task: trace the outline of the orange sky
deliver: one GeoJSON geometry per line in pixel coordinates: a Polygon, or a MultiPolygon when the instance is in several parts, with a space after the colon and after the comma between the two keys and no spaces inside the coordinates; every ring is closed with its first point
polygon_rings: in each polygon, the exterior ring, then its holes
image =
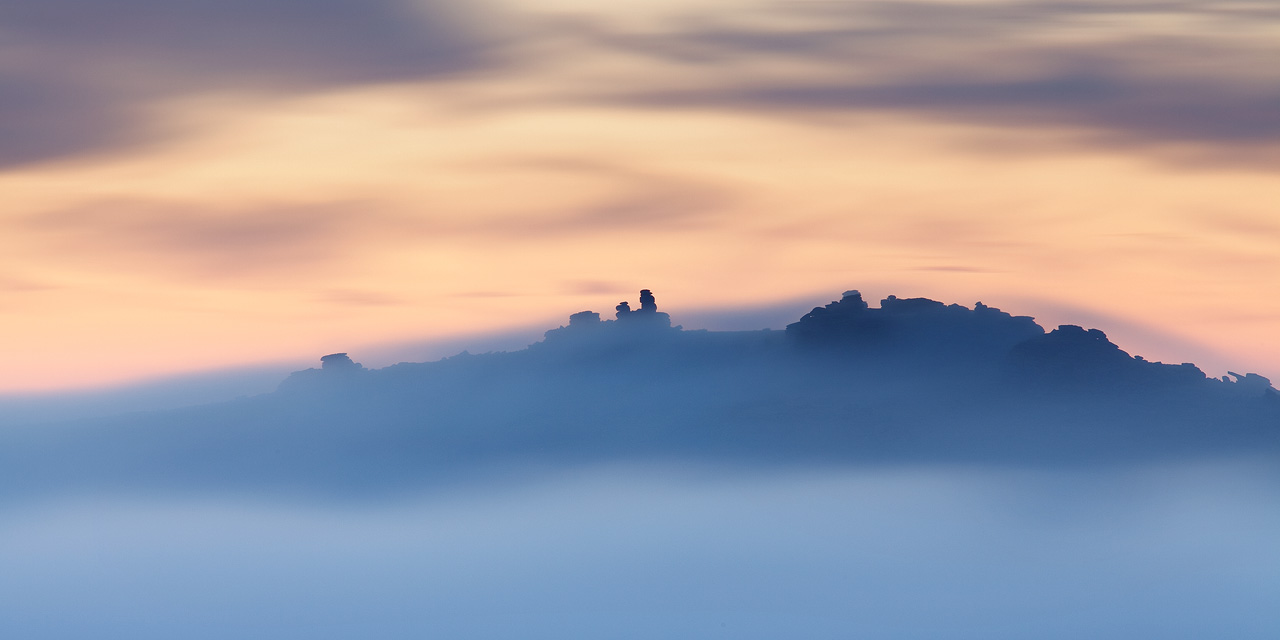
{"type": "MultiPolygon", "coordinates": [[[[1244,369],[1280,378],[1280,67],[1280,11],[1264,3],[1137,3],[1107,10],[1086,3],[860,3],[832,5],[689,2],[469,4],[424,3],[422,25],[376,20],[339,31],[352,42],[323,38],[326,14],[262,43],[228,44],[238,20],[263,18],[241,2],[192,4],[227,14],[223,30],[177,37],[208,22],[170,14],[156,22],[177,34],[122,51],[117,38],[78,44],[72,27],[0,12],[26,62],[0,66],[0,93],[30,76],[59,91],[29,93],[34,107],[1,108],[0,148],[0,325],[5,336],[0,391],[63,388],[348,350],[372,344],[562,322],[574,310],[603,311],[647,286],[678,324],[682,310],[745,307],[809,297],[821,305],[849,288],[971,304],[978,300],[1042,320],[1096,325],[1133,353],[1167,361],[1196,360],[1211,374],[1244,369]],[[88,69],[66,62],[60,37],[86,48],[88,69]],[[179,49],[205,35],[201,57],[179,49]],[[450,48],[416,47],[421,38],[450,48]]],[[[106,24],[127,36],[152,5],[135,0],[140,12],[106,24]]],[[[404,7],[389,0],[352,6],[362,16],[404,7]]],[[[87,0],[55,0],[52,4],[89,10],[87,0]]],[[[274,7],[303,11],[295,0],[272,0],[274,7]]]]}

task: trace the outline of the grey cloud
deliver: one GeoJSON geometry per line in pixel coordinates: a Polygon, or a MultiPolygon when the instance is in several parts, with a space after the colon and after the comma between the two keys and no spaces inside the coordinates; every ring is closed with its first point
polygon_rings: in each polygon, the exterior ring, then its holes
{"type": "Polygon", "coordinates": [[[623,100],[657,105],[730,106],[749,108],[816,110],[893,110],[924,113],[1000,125],[1030,126],[1053,125],[1097,129],[1113,139],[1156,142],[1274,143],[1280,140],[1280,90],[1270,92],[1215,86],[1214,82],[1143,83],[1122,78],[1109,78],[1104,70],[1096,72],[993,82],[976,77],[965,83],[943,78],[919,77],[903,83],[872,84],[726,87],[708,90],[643,92],[622,96],[623,100]]]}
{"type": "Polygon", "coordinates": [[[1270,4],[1152,2],[1134,3],[1031,2],[1014,5],[962,5],[916,2],[817,4],[772,11],[777,20],[729,20],[695,15],[659,34],[611,33],[597,25],[591,36],[601,45],[675,62],[706,79],[696,85],[651,83],[593,95],[598,99],[657,107],[699,107],[787,112],[893,110],[949,119],[1024,127],[1065,126],[1093,132],[1097,139],[1126,143],[1189,142],[1223,146],[1280,143],[1280,67],[1272,64],[1280,54],[1280,44],[1259,35],[1246,36],[1236,28],[1262,24],[1280,25],[1280,8],[1270,4]],[[1144,24],[1172,15],[1200,25],[1190,33],[1143,31],[1144,24]],[[808,64],[809,74],[769,72],[767,61],[808,64]]]}
{"type": "MultiPolygon", "coordinates": [[[[1280,7],[1267,2],[1096,2],[1050,1],[984,4],[929,2],[790,3],[744,7],[730,15],[693,7],[664,23],[644,27],[577,16],[551,18],[508,11],[500,16],[454,0],[47,0],[0,0],[0,167],[147,142],[164,135],[145,115],[147,106],[174,95],[214,89],[296,92],[373,82],[449,77],[484,69],[514,74],[516,46],[555,41],[563,59],[620,52],[676,66],[676,73],[648,70],[623,73],[614,83],[548,90],[553,101],[665,108],[700,108],[765,112],[791,118],[814,112],[898,111],[945,119],[1024,128],[1065,127],[1080,131],[1087,142],[1121,144],[1195,143],[1222,161],[1221,150],[1256,163],[1257,149],[1280,142],[1280,47],[1260,26],[1280,25],[1280,7]]],[[[544,54],[535,46],[523,49],[522,60],[544,54]]],[[[554,70],[556,60],[542,59],[540,68],[554,70]]]]}
{"type": "Polygon", "coordinates": [[[121,104],[113,100],[104,100],[103,96],[87,87],[38,76],[34,73],[0,72],[0,165],[26,159],[37,159],[71,153],[88,148],[98,148],[125,143],[140,128],[127,121],[121,104]]]}
{"type": "Polygon", "coordinates": [[[0,1],[0,16],[6,32],[18,42],[71,48],[60,55],[44,51],[46,58],[77,56],[79,62],[92,64],[96,61],[78,56],[95,54],[130,62],[147,71],[197,72],[197,82],[215,78],[267,80],[276,83],[340,82],[392,78],[473,65],[476,43],[458,23],[458,16],[443,4],[391,0],[51,0],[34,3],[19,0],[0,1]]]}
{"type": "Polygon", "coordinates": [[[474,20],[440,0],[413,2],[407,0],[71,0],[0,0],[0,99],[0,165],[30,162],[142,141],[158,133],[147,127],[142,111],[152,100],[189,92],[232,87],[262,91],[304,91],[329,86],[428,77],[479,68],[493,63],[492,52],[474,20]]]}

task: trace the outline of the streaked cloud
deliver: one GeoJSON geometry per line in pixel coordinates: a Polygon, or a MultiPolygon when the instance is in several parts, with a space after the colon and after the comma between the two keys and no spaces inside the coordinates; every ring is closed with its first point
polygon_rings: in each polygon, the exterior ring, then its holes
{"type": "Polygon", "coordinates": [[[58,288],[57,285],[49,283],[17,277],[0,275],[0,291],[8,293],[20,293],[46,291],[58,288]]]}
{"type": "Polygon", "coordinates": [[[163,204],[140,202],[102,202],[33,215],[10,225],[11,233],[17,232],[44,251],[59,255],[64,263],[77,263],[94,270],[141,272],[164,278],[228,279],[280,271],[294,272],[323,266],[348,249],[348,244],[370,221],[358,213],[358,207],[346,203],[305,206],[285,206],[227,211],[204,209],[187,204],[163,204]]]}
{"type": "Polygon", "coordinates": [[[650,0],[612,4],[574,0],[325,0],[96,0],[0,1],[0,287],[6,291],[4,331],[15,337],[0,384],[45,387],[300,355],[373,339],[403,341],[561,321],[567,312],[608,307],[642,287],[653,288],[667,310],[751,308],[857,287],[873,296],[914,295],[1002,304],[1034,293],[1208,342],[1270,375],[1279,350],[1272,325],[1221,319],[1275,317],[1277,248],[1273,222],[1280,154],[1280,8],[1269,2],[897,1],[834,3],[650,0]]]}
{"type": "Polygon", "coordinates": [[[599,98],[654,107],[764,110],[769,112],[887,110],[918,113],[928,117],[1016,127],[1072,127],[1096,134],[1095,142],[1134,143],[1275,144],[1280,139],[1280,68],[1271,63],[1280,53],[1280,9],[1271,3],[1183,2],[1112,3],[1035,1],[1010,3],[895,2],[764,5],[757,11],[726,15],[689,14],[660,32],[627,32],[596,23],[584,29],[600,46],[661,59],[684,71],[666,82],[612,87],[593,94],[599,98]]]}
{"type": "MultiPolygon", "coordinates": [[[[1077,129],[1095,144],[1272,145],[1280,142],[1280,7],[1264,2],[980,2],[736,3],[732,13],[715,4],[690,4],[639,26],[609,17],[609,10],[557,10],[534,3],[482,4],[437,0],[260,1],[54,0],[39,3],[0,1],[0,30],[9,62],[0,66],[0,163],[11,164],[123,145],[164,136],[147,109],[174,95],[215,91],[303,92],[363,84],[437,79],[540,85],[538,100],[588,104],[600,101],[654,109],[697,108],[755,111],[790,117],[806,112],[895,111],[942,119],[1022,128],[1057,127],[1077,129]],[[552,81],[558,69],[629,58],[607,74],[552,81]]],[[[499,109],[528,108],[527,97],[476,103],[499,109]]]]}
{"type": "Polygon", "coordinates": [[[669,186],[649,191],[640,191],[594,202],[572,210],[544,216],[528,215],[517,217],[473,231],[489,234],[514,234],[527,237],[531,234],[560,236],[606,232],[635,231],[671,231],[708,226],[718,207],[726,203],[727,198],[713,192],[696,189],[685,189],[669,186]]]}
{"type": "Polygon", "coordinates": [[[911,268],[912,270],[921,271],[945,272],[966,273],[985,273],[991,270],[976,267],[961,265],[926,265],[911,268]]]}
{"type": "Polygon", "coordinates": [[[327,87],[436,77],[493,64],[471,9],[434,0],[333,0],[318,2],[303,0],[51,0],[34,3],[21,0],[0,0],[0,50],[6,60],[0,68],[0,166],[141,142],[163,135],[149,120],[151,105],[173,95],[224,90],[267,92],[311,91],[327,87]]]}
{"type": "Polygon", "coordinates": [[[402,305],[407,302],[400,296],[372,290],[346,289],[332,289],[321,293],[317,297],[323,302],[341,306],[353,305],[360,306],[391,306],[402,305]]]}

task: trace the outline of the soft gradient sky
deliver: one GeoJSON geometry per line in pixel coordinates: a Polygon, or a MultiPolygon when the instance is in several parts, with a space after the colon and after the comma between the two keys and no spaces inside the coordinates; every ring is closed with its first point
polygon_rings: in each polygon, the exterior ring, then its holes
{"type": "Polygon", "coordinates": [[[1097,325],[1130,351],[1165,361],[1195,360],[1211,374],[1251,369],[1280,379],[1280,7],[1274,2],[881,1],[876,2],[343,0],[0,0],[0,390],[55,389],[327,353],[370,345],[562,323],[569,313],[588,308],[603,312],[647,286],[678,323],[684,312],[828,301],[847,288],[971,304],[978,300],[1042,320],[1097,325]]]}

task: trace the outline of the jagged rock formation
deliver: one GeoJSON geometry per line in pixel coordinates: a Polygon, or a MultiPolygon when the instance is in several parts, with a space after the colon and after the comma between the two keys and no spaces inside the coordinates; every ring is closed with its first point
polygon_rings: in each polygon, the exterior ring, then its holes
{"type": "MultiPolygon", "coordinates": [[[[922,298],[885,297],[878,308],[871,307],[857,290],[846,291],[840,300],[815,308],[781,332],[690,332],[671,326],[669,314],[658,311],[654,293],[644,288],[634,311],[626,300],[617,305],[616,320],[603,321],[595,311],[572,313],[568,325],[547,331],[545,342],[533,345],[529,352],[560,362],[614,359],[624,363],[647,354],[673,367],[687,360],[690,366],[708,366],[749,357],[771,366],[794,367],[831,376],[843,371],[877,371],[884,380],[905,379],[942,388],[959,385],[971,390],[986,385],[992,389],[1044,389],[1083,393],[1126,394],[1163,394],[1195,389],[1210,393],[1222,390],[1249,397],[1278,398],[1268,379],[1253,373],[1210,379],[1194,364],[1169,365],[1130,355],[1108,340],[1103,331],[1065,324],[1048,333],[1029,316],[1015,316],[979,302],[971,308],[922,298]]],[[[322,357],[323,367],[294,373],[287,386],[292,388],[311,380],[336,382],[366,370],[342,352],[322,357]]],[[[649,376],[664,375],[658,367],[649,376]]]]}
{"type": "Polygon", "coordinates": [[[800,347],[813,352],[825,351],[835,354],[933,361],[969,366],[976,360],[991,361],[1002,360],[1013,346],[1023,341],[1044,335],[1044,330],[1029,317],[1011,315],[978,302],[972,310],[957,304],[948,305],[924,298],[901,299],[891,295],[882,301],[879,308],[870,308],[857,290],[845,292],[841,300],[816,308],[786,328],[786,335],[800,347]]]}
{"type": "Polygon", "coordinates": [[[1254,394],[1261,393],[1275,397],[1278,394],[1272,385],[1270,379],[1255,373],[1238,374],[1234,372],[1228,371],[1228,375],[1236,379],[1232,380],[1227,375],[1222,378],[1224,382],[1233,383],[1244,392],[1254,394]]]}
{"type": "Polygon", "coordinates": [[[673,329],[670,318],[669,314],[657,310],[656,298],[649,289],[642,289],[640,293],[640,308],[633,310],[628,301],[622,301],[615,308],[615,321],[602,321],[599,313],[591,311],[584,311],[572,314],[569,319],[569,324],[546,332],[545,337],[551,341],[558,341],[570,336],[598,335],[602,332],[620,331],[625,333],[615,334],[634,337],[673,329]]]}
{"type": "Polygon", "coordinates": [[[312,385],[330,386],[339,385],[360,374],[368,373],[368,369],[351,359],[347,353],[342,352],[321,356],[321,369],[312,368],[292,373],[281,385],[280,389],[300,388],[312,385]]]}
{"type": "Polygon", "coordinates": [[[1014,370],[1029,381],[1065,386],[1106,387],[1131,390],[1196,384],[1208,381],[1206,375],[1193,364],[1168,365],[1132,356],[1107,339],[1106,335],[1098,329],[1087,329],[1073,325],[1062,325],[1047,335],[1025,341],[1013,347],[1009,355],[1014,370]]]}
{"type": "Polygon", "coordinates": [[[640,293],[641,308],[637,310],[631,310],[627,301],[618,304],[616,317],[619,322],[634,323],[643,323],[650,326],[660,326],[666,328],[671,326],[669,315],[658,311],[655,298],[649,289],[643,289],[640,293]]]}
{"type": "Polygon", "coordinates": [[[642,289],[639,297],[641,306],[640,313],[657,313],[656,300],[649,289],[642,289]]]}
{"type": "Polygon", "coordinates": [[[594,326],[600,322],[600,315],[592,311],[584,311],[570,315],[570,325],[568,326],[577,328],[587,326],[594,326]]]}
{"type": "Polygon", "coordinates": [[[335,353],[321,357],[322,370],[329,372],[361,370],[365,368],[358,363],[355,363],[346,352],[342,353],[335,353]]]}
{"type": "Polygon", "coordinates": [[[211,406],[129,419],[125,429],[103,429],[81,439],[45,438],[46,428],[0,440],[0,466],[15,487],[43,477],[46,491],[63,491],[67,474],[47,474],[48,461],[69,464],[86,490],[164,482],[224,488],[406,486],[510,465],[637,459],[725,460],[737,464],[847,464],[927,461],[1073,464],[1183,456],[1280,456],[1280,399],[1264,377],[1253,374],[1208,379],[1192,365],[1161,365],[1130,356],[1097,331],[1067,325],[1047,334],[1034,321],[979,304],[972,309],[924,299],[887,298],[875,309],[851,291],[839,301],[814,310],[784,331],[717,332],[670,327],[648,294],[626,320],[601,321],[595,312],[576,312],[566,326],[547,332],[547,339],[521,351],[472,355],[366,370],[344,354],[326,355],[321,368],[295,372],[272,394],[211,406]]]}

